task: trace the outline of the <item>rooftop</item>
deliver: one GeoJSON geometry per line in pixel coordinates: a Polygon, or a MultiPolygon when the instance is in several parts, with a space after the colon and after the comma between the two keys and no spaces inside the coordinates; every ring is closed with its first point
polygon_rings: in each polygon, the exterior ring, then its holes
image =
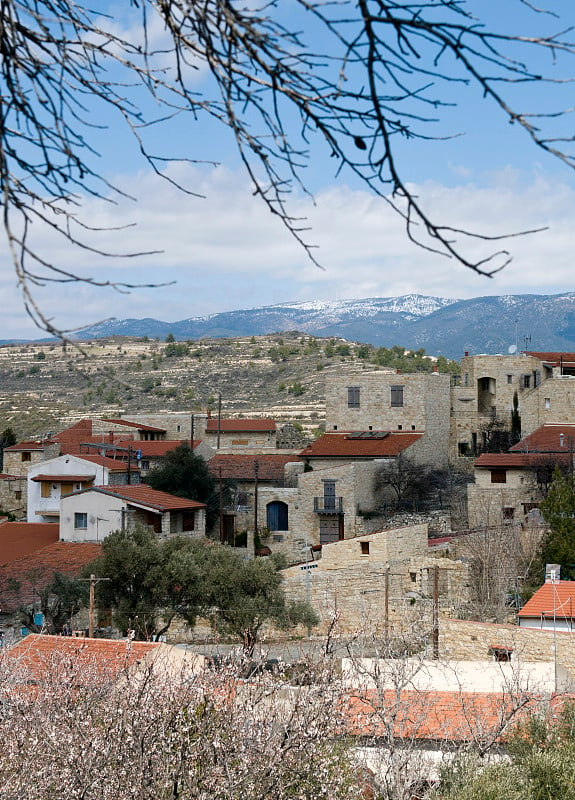
{"type": "Polygon", "coordinates": [[[5,521],[0,524],[0,564],[6,564],[28,555],[58,541],[59,537],[59,525],[55,523],[34,523],[5,521]]]}
{"type": "Polygon", "coordinates": [[[546,453],[562,453],[573,455],[575,451],[575,424],[558,423],[556,424],[546,424],[538,428],[515,445],[509,450],[513,452],[546,453]]]}
{"type": "Polygon", "coordinates": [[[153,489],[145,484],[138,484],[134,485],[114,486],[104,486],[92,487],[76,493],[74,497],[87,492],[96,492],[115,497],[146,507],[152,508],[161,512],[173,510],[187,510],[205,508],[205,504],[153,489]]]}
{"type": "MultiPolygon", "coordinates": [[[[276,428],[275,420],[269,418],[265,419],[250,419],[243,418],[239,419],[220,419],[220,432],[274,432],[276,428]]],[[[213,417],[206,420],[206,432],[217,432],[218,428],[218,419],[213,417]]]]}
{"type": "Polygon", "coordinates": [[[217,454],[208,461],[208,469],[214,476],[219,477],[221,471],[221,478],[242,481],[253,481],[255,477],[255,468],[256,462],[258,467],[258,481],[283,481],[285,464],[300,461],[299,456],[295,455],[279,455],[274,454],[266,455],[233,454],[229,455],[217,454]]]}
{"type": "Polygon", "coordinates": [[[559,581],[557,582],[547,582],[540,587],[521,609],[518,613],[519,618],[527,618],[556,617],[560,619],[575,619],[575,581],[559,581]]]}
{"type": "Polygon", "coordinates": [[[376,431],[358,432],[349,432],[326,433],[304,449],[300,454],[300,458],[315,457],[327,457],[374,458],[395,457],[419,440],[424,434],[420,432],[407,433],[403,432],[390,432],[376,431]]]}

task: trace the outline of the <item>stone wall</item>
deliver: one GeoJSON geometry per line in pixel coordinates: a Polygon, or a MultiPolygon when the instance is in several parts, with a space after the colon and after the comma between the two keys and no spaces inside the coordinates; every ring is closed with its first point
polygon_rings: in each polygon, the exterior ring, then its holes
{"type": "Polygon", "coordinates": [[[0,510],[5,513],[13,514],[18,519],[25,518],[26,513],[27,493],[27,481],[25,477],[19,477],[5,476],[0,479],[0,510]]]}
{"type": "Polygon", "coordinates": [[[523,628],[513,625],[502,625],[441,618],[439,627],[440,657],[455,660],[479,660],[489,658],[493,659],[493,647],[512,648],[512,661],[535,662],[554,662],[555,645],[557,650],[557,662],[575,678],[575,641],[571,632],[557,632],[523,628]]]}

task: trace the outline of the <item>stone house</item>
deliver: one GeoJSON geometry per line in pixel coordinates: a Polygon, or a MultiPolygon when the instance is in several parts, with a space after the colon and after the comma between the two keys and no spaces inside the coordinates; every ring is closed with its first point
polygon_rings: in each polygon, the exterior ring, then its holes
{"type": "Polygon", "coordinates": [[[70,542],[100,542],[113,531],[128,529],[136,525],[141,525],[163,537],[182,535],[205,537],[205,504],[152,489],[145,484],[118,486],[95,486],[61,497],[60,504],[60,540],[70,542]]]}
{"type": "Polygon", "coordinates": [[[256,449],[263,450],[276,449],[276,425],[275,420],[267,418],[247,419],[249,418],[224,419],[208,415],[205,421],[204,439],[212,448],[223,449],[228,448],[233,450],[242,449],[256,449]]]}
{"type": "Polygon", "coordinates": [[[418,433],[422,440],[414,453],[422,461],[440,466],[447,465],[449,452],[450,408],[450,375],[436,373],[420,373],[402,374],[398,372],[375,371],[371,372],[351,373],[343,377],[339,375],[328,376],[326,386],[326,431],[366,432],[418,433]]]}
{"type": "Polygon", "coordinates": [[[467,486],[469,525],[473,527],[514,523],[533,524],[542,518],[536,511],[544,497],[556,465],[565,470],[573,467],[575,456],[575,424],[550,424],[542,426],[526,436],[506,453],[483,453],[474,463],[474,483],[467,486]]]}
{"type": "Polygon", "coordinates": [[[284,585],[290,597],[308,600],[320,616],[320,630],[325,633],[336,616],[339,632],[350,633],[382,631],[387,613],[390,627],[409,623],[413,616],[430,618],[436,567],[439,571],[438,591],[442,606],[451,607],[465,596],[466,589],[467,567],[461,562],[439,557],[429,557],[427,525],[423,524],[365,534],[323,545],[319,557],[314,553],[309,553],[307,558],[283,571],[284,585]]]}
{"type": "Polygon", "coordinates": [[[27,522],[49,522],[58,520],[60,513],[60,501],[63,496],[97,485],[123,485],[140,483],[139,469],[134,465],[129,465],[121,461],[96,455],[77,456],[71,455],[63,455],[31,466],[28,471],[27,510],[27,522]]]}

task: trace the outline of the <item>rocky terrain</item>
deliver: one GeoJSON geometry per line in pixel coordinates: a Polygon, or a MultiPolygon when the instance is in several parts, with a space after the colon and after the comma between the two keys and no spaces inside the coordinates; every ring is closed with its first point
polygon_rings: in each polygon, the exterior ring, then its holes
{"type": "Polygon", "coordinates": [[[205,339],[200,341],[178,342],[116,337],[79,343],[78,349],[55,342],[0,346],[0,431],[10,425],[21,439],[58,430],[80,417],[97,415],[112,416],[149,411],[205,411],[216,407],[221,392],[223,415],[256,414],[301,424],[310,435],[321,429],[325,413],[324,376],[331,372],[378,368],[366,358],[366,347],[335,339],[324,339],[293,333],[229,339],[205,339]]]}

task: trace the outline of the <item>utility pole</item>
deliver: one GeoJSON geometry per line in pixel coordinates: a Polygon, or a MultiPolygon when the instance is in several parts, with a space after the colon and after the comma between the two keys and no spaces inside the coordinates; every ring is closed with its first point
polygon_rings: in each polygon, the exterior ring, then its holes
{"type": "Polygon", "coordinates": [[[128,447],[128,452],[127,473],[127,484],[130,485],[131,483],[131,461],[132,449],[130,444],[128,447]]]}
{"type": "MultiPolygon", "coordinates": [[[[95,603],[95,586],[98,582],[111,580],[109,578],[103,577],[96,577],[94,573],[90,574],[89,583],[89,621],[88,634],[90,638],[93,638],[94,631],[95,603]]],[[[86,580],[85,578],[80,580],[86,580]]]]}
{"type": "Polygon", "coordinates": [[[221,392],[218,395],[218,410],[217,433],[217,449],[219,450],[220,446],[221,430],[221,392]]]}
{"type": "Polygon", "coordinates": [[[433,602],[433,660],[439,660],[439,567],[435,565],[434,570],[433,602]]]}
{"type": "Polygon", "coordinates": [[[193,452],[194,447],[195,425],[195,420],[193,412],[191,415],[190,444],[191,449],[193,452]]]}
{"type": "Polygon", "coordinates": [[[258,536],[258,483],[259,465],[257,461],[254,461],[254,544],[255,546],[255,541],[258,536]]]}
{"type": "Polygon", "coordinates": [[[222,475],[222,469],[220,465],[219,470],[219,524],[220,542],[223,543],[224,542],[223,519],[223,498],[222,475]]]}
{"type": "Polygon", "coordinates": [[[389,642],[389,599],[390,577],[390,568],[387,564],[385,575],[385,582],[384,587],[385,591],[384,598],[384,624],[385,640],[387,646],[389,642]]]}

